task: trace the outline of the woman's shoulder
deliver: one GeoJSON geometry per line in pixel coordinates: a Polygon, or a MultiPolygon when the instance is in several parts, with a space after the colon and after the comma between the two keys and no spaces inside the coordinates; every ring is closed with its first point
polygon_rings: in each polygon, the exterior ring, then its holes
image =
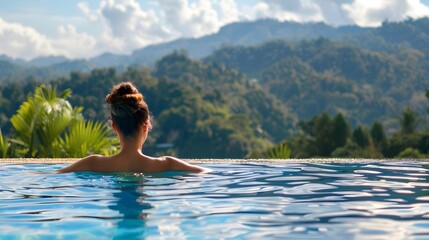
{"type": "Polygon", "coordinates": [[[168,163],[169,170],[185,171],[200,172],[207,172],[210,170],[196,165],[191,164],[185,161],[175,157],[169,156],[162,156],[164,157],[160,157],[160,160],[165,161],[167,165],[168,163]]]}
{"type": "Polygon", "coordinates": [[[55,172],[58,173],[64,173],[82,171],[93,171],[93,167],[95,164],[97,162],[106,158],[108,158],[101,155],[90,155],[86,157],[85,157],[66,167],[55,172]]]}
{"type": "Polygon", "coordinates": [[[79,162],[84,165],[88,165],[88,167],[91,167],[96,163],[100,161],[103,161],[108,159],[112,157],[106,156],[105,156],[97,154],[92,154],[94,155],[90,155],[86,157],[85,157],[78,161],[79,162]]]}

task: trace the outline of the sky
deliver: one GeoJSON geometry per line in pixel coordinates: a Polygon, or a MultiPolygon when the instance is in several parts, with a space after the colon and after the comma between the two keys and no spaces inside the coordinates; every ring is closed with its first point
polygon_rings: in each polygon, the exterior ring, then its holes
{"type": "Polygon", "coordinates": [[[14,58],[22,58],[28,60],[41,56],[61,55],[72,59],[93,57],[106,52],[121,54],[129,54],[135,49],[180,38],[188,38],[199,37],[216,32],[223,26],[230,23],[240,21],[252,21],[265,18],[272,18],[281,21],[310,22],[323,22],[332,26],[355,25],[370,27],[377,27],[384,21],[401,21],[408,18],[429,17],[429,0],[85,0],[13,0],[0,0],[0,54],[4,54],[14,58]]]}

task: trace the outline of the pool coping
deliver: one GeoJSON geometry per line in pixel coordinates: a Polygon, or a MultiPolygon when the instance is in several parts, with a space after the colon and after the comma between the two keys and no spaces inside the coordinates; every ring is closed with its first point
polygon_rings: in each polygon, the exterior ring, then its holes
{"type": "MultiPolygon", "coordinates": [[[[268,164],[279,164],[302,163],[377,163],[400,162],[408,162],[429,163],[429,159],[374,159],[352,158],[313,158],[309,159],[182,159],[185,161],[192,164],[268,164]]],[[[0,163],[19,164],[71,164],[79,160],[79,158],[3,158],[5,159],[0,159],[0,163]]]]}

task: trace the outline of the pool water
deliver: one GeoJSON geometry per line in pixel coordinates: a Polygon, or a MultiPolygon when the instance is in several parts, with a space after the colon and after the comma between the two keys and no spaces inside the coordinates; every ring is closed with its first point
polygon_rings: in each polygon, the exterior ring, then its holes
{"type": "Polygon", "coordinates": [[[84,173],[54,174],[38,173],[59,169],[65,165],[28,164],[24,165],[0,164],[0,239],[184,239],[270,239],[274,238],[289,239],[429,239],[429,164],[413,162],[378,163],[348,164],[250,164],[230,165],[224,164],[202,165],[215,171],[205,174],[194,174],[179,172],[171,172],[159,174],[128,174],[124,173],[106,174],[84,173]]]}

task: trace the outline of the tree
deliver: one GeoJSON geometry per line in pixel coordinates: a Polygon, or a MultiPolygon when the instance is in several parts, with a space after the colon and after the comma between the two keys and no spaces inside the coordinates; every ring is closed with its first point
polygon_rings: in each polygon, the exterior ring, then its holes
{"type": "Polygon", "coordinates": [[[333,138],[336,148],[341,147],[343,147],[347,142],[350,136],[351,132],[350,126],[349,125],[343,115],[344,114],[338,113],[333,120],[333,138]]]}
{"type": "Polygon", "coordinates": [[[2,133],[0,128],[0,158],[6,158],[8,156],[10,144],[8,140],[4,138],[3,134],[2,133]]]}
{"type": "Polygon", "coordinates": [[[384,148],[385,150],[388,145],[388,140],[384,130],[384,128],[381,122],[375,120],[371,128],[370,132],[373,143],[378,150],[382,151],[384,148]]]}
{"type": "Polygon", "coordinates": [[[70,125],[82,119],[81,113],[82,108],[73,108],[66,99],[71,94],[71,90],[66,90],[58,95],[56,87],[42,85],[36,88],[34,94],[29,96],[26,102],[22,103],[18,111],[10,120],[18,136],[13,141],[22,147],[22,155],[26,157],[33,157],[52,156],[53,152],[58,150],[59,144],[58,140],[62,132],[70,125]]]}
{"type": "MultiPolygon", "coordinates": [[[[426,89],[426,97],[429,101],[429,89],[426,89]]],[[[428,106],[427,111],[429,114],[429,108],[428,106]]]]}
{"type": "Polygon", "coordinates": [[[58,94],[56,87],[42,85],[36,88],[34,94],[30,95],[26,102],[22,103],[16,114],[10,119],[17,136],[11,141],[21,148],[17,151],[18,156],[31,157],[82,157],[92,153],[109,153],[109,148],[118,146],[118,142],[110,137],[111,132],[105,124],[89,122],[85,122],[81,114],[82,108],[80,107],[73,108],[66,99],[72,92],[68,89],[58,94]]]}
{"type": "MultiPolygon", "coordinates": [[[[69,130],[64,137],[60,139],[60,143],[62,151],[62,156],[72,157],[76,158],[80,158],[86,156],[90,154],[98,153],[102,153],[105,155],[112,155],[119,150],[119,142],[118,138],[111,138],[111,131],[106,125],[99,122],[89,121],[80,121],[80,122],[71,126],[69,130]]],[[[62,157],[60,156],[54,156],[57,157],[62,157]]]]}
{"type": "Polygon", "coordinates": [[[316,154],[320,156],[329,156],[336,147],[333,135],[333,121],[329,115],[325,112],[321,114],[314,117],[309,121],[301,123],[301,127],[304,132],[308,136],[312,146],[316,149],[317,153],[316,154]]]}
{"type": "Polygon", "coordinates": [[[409,147],[399,153],[395,158],[400,158],[415,159],[423,158],[427,157],[423,154],[417,149],[411,148],[413,147],[409,147]]]}
{"type": "Polygon", "coordinates": [[[365,148],[369,146],[370,146],[371,142],[370,134],[369,134],[367,129],[361,126],[358,126],[353,132],[353,139],[357,145],[358,144],[360,147],[365,148]]]}
{"type": "Polygon", "coordinates": [[[408,134],[410,135],[415,133],[417,129],[420,122],[419,121],[418,114],[411,109],[410,108],[406,108],[403,112],[400,118],[400,133],[403,134],[407,135],[408,134]]]}

